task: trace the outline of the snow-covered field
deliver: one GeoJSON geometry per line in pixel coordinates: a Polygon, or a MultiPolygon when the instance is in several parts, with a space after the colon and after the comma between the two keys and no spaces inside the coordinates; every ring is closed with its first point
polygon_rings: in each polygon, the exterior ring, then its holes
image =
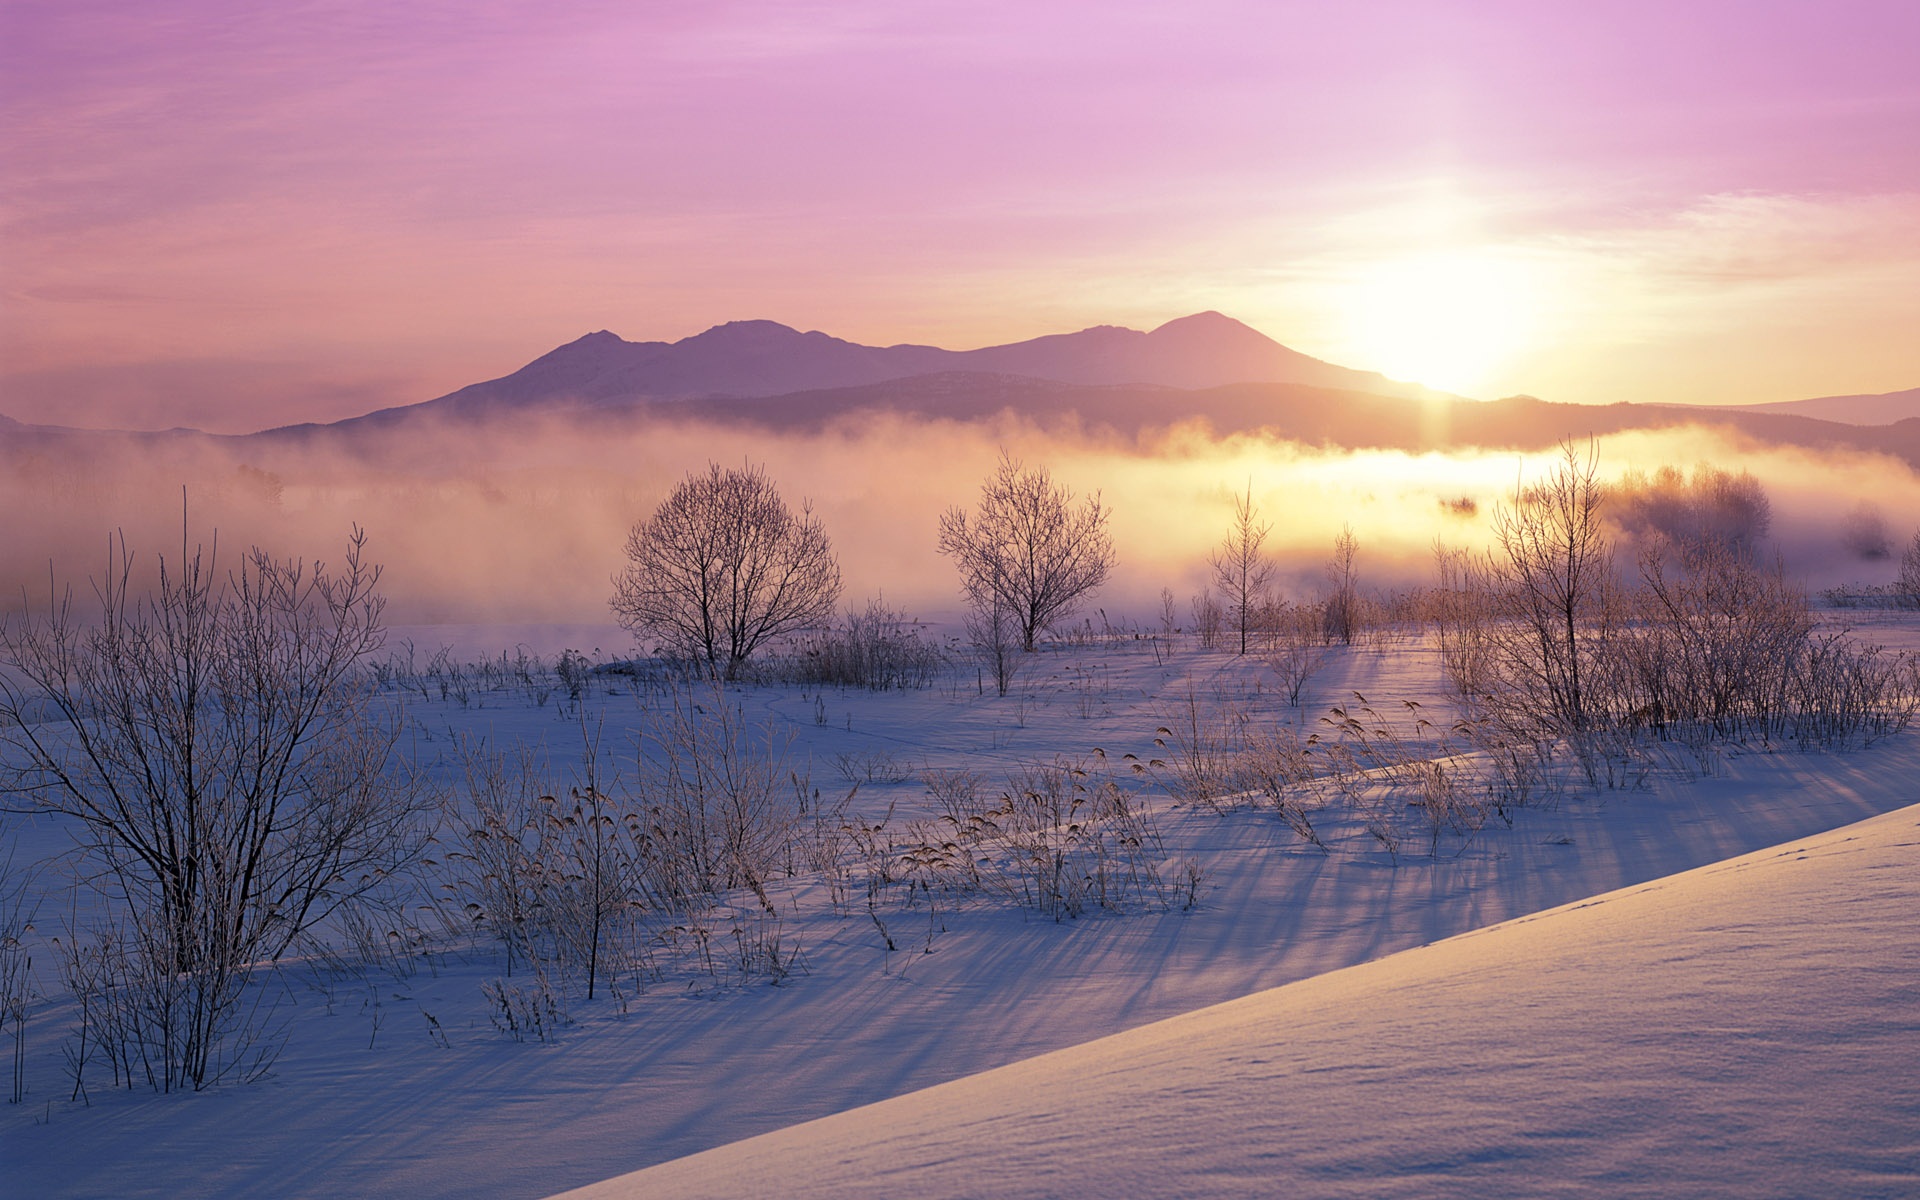
{"type": "Polygon", "coordinates": [[[568,1194],[581,1200],[651,1197],[1454,1196],[1908,1197],[1920,1192],[1920,945],[1911,926],[1920,898],[1920,805],[1849,826],[1563,907],[683,1159],[568,1194]]]}
{"type": "MultiPolygon", "coordinates": [[[[1806,1146],[1837,1135],[1833,1105],[1870,1107],[1846,1136],[1879,1159],[1810,1158],[1805,1188],[1764,1173],[1782,1191],[1910,1192],[1920,1132],[1911,1061],[1918,972],[1910,952],[1882,944],[1917,887],[1910,813],[1870,826],[1874,860],[1823,850],[1802,878],[1728,868],[1406,956],[1399,952],[1835,829],[1920,802],[1920,732],[1845,754],[1749,749],[1697,755],[1666,745],[1610,788],[1558,774],[1506,822],[1388,848],[1339,805],[1315,815],[1327,853],[1301,841],[1269,809],[1184,807],[1140,777],[1163,862],[1197,867],[1197,889],[1061,921],[981,896],[849,907],[803,870],[768,889],[799,968],[780,981],[679,972],[621,999],[572,997],[554,1040],[514,1042],[493,1027],[480,987],[503,974],[499,954],[481,941],[445,942],[422,954],[290,964],[260,985],[287,1038],[271,1079],[193,1096],[114,1090],[90,1074],[87,1103],[75,1102],[61,1047],[74,1013],[43,953],[25,1046],[26,1102],[0,1113],[6,1192],[23,1195],[547,1195],[900,1096],[901,1100],[672,1167],[683,1174],[609,1183],[623,1194],[845,1192],[860,1178],[884,1194],[1116,1194],[1115,1179],[1179,1194],[1263,1190],[1273,1178],[1332,1194],[1392,1174],[1413,1195],[1500,1173],[1510,1195],[1585,1184],[1616,1194],[1692,1171],[1719,1187],[1713,1158],[1743,1157],[1743,1169],[1802,1160],[1788,1116],[1807,1111],[1806,1146]],[[1833,994],[1832,1024],[1790,999],[1821,985],[1833,994]],[[1729,1101],[1777,1076],[1787,1085],[1765,1104],[1729,1101]],[[765,1146],[802,1147],[789,1174],[763,1155],[765,1146]],[[1654,1151],[1686,1160],[1650,1175],[1654,1151]],[[1771,1055],[1795,1037],[1818,1050],[1771,1055]],[[1823,985],[1792,973],[1817,961],[1823,985]]],[[[748,718],[793,734],[792,761],[828,797],[860,784],[849,811],[900,824],[933,813],[922,781],[930,771],[970,769],[991,782],[1032,761],[1122,762],[1168,756],[1154,737],[1196,707],[1309,728],[1356,693],[1414,738],[1411,699],[1442,728],[1449,710],[1436,654],[1417,640],[1342,651],[1291,709],[1256,662],[1128,639],[1048,648],[1003,698],[965,669],[907,693],[746,687],[732,694],[748,718]]],[[[540,745],[561,775],[578,756],[582,724],[552,697],[510,688],[408,701],[415,758],[451,781],[458,736],[540,745]]],[[[71,912],[59,827],[14,819],[15,870],[35,866],[38,937],[52,937],[71,912]]],[[[585,701],[607,770],[630,758],[639,701],[615,679],[585,701]]],[[[1879,616],[1875,640],[1910,645],[1914,631],[1879,616]]]]}

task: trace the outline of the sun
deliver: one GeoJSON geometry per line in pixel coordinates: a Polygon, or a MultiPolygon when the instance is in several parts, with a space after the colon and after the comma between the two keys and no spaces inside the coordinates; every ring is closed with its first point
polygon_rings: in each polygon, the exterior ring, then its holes
{"type": "Polygon", "coordinates": [[[1341,316],[1354,364],[1397,378],[1468,395],[1481,395],[1519,354],[1533,347],[1540,333],[1542,296],[1536,268],[1522,258],[1470,249],[1439,251],[1376,262],[1357,269],[1342,289],[1341,316]]]}

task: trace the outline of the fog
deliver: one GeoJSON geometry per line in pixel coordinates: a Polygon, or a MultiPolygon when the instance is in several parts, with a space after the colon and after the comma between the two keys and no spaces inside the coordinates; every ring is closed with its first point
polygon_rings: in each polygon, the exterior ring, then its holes
{"type": "MultiPolygon", "coordinates": [[[[251,543],[283,556],[337,560],[352,524],[365,528],[395,625],[609,622],[606,603],[626,533],[689,471],[713,462],[763,464],[789,502],[809,501],[829,532],[843,571],[845,605],[878,595],[916,615],[939,620],[958,608],[954,571],[935,551],[937,514],[951,505],[970,505],[1002,448],[1085,495],[1098,490],[1108,507],[1120,565],[1089,613],[1149,622],[1165,586],[1185,605],[1206,580],[1206,556],[1226,532],[1234,495],[1250,487],[1291,598],[1315,595],[1333,538],[1344,523],[1356,532],[1363,586],[1400,589],[1429,581],[1435,539],[1457,546],[1485,546],[1495,506],[1554,465],[1554,453],[1468,450],[1442,454],[1328,451],[1254,435],[1215,436],[1197,422],[1130,436],[1004,418],[966,423],[887,415],[843,419],[811,434],[782,434],[697,421],[525,418],[485,428],[400,426],[370,438],[75,438],[10,452],[0,496],[9,514],[3,577],[7,609],[45,602],[50,581],[73,582],[80,595],[108,563],[108,531],[120,530],[145,563],[181,552],[183,502],[189,539],[218,545],[226,563],[251,543]]],[[[1920,506],[1920,478],[1894,458],[1757,446],[1695,429],[1612,435],[1596,443],[1603,476],[1702,463],[1750,471],[1765,489],[1774,514],[1767,546],[1811,587],[1889,581],[1920,506]],[[1882,513],[1894,557],[1869,561],[1846,547],[1845,525],[1865,504],[1882,513]]]]}

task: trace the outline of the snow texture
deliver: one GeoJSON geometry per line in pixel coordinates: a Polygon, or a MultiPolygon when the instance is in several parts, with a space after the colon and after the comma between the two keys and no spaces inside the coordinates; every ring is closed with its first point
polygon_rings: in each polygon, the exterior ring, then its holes
{"type": "MultiPolygon", "coordinates": [[[[1788,1193],[1916,1194],[1920,1141],[1914,1070],[1920,1001],[1909,929],[1916,885],[1911,812],[1825,839],[1815,835],[1920,802],[1920,732],[1847,754],[1682,750],[1617,790],[1557,785],[1476,836],[1390,857],[1348,816],[1318,817],[1332,853],[1305,845],[1268,811],[1202,812],[1147,793],[1168,856],[1204,867],[1199,907],[1051,919],[979,902],[885,911],[900,950],[889,954],[865,912],[837,911],[803,873],[770,889],[806,969],[778,985],[673,978],[621,1003],[575,997],[555,1043],[512,1043],[490,1026],[479,988],[503,973],[497,953],[479,943],[357,968],[293,962],[259,984],[287,1046],[266,1082],[174,1097],[108,1089],[96,1072],[88,1105],[72,1101],[60,1049],[75,1016],[42,944],[25,1050],[27,1102],[0,1110],[0,1193],[9,1196],[540,1196],[712,1151],[606,1187],[605,1194],[1198,1195],[1298,1190],[1305,1194],[1788,1193]],[[1422,950],[1415,947],[1740,855],[1736,863],[1422,950]],[[1808,854],[1750,855],[1765,846],[1806,844],[1808,854]]],[[[1445,688],[1432,647],[1406,642],[1338,653],[1298,711],[1279,703],[1256,662],[1124,641],[1045,650],[1003,699],[968,676],[904,694],[742,687],[732,700],[797,737],[794,753],[830,795],[841,756],[889,756],[901,766],[999,772],[1057,755],[1154,756],[1153,734],[1194,694],[1244,703],[1263,720],[1313,722],[1360,689],[1382,706],[1419,698],[1444,726],[1445,688]]],[[[542,746],[561,773],[580,747],[580,721],[511,691],[409,702],[417,758],[450,782],[456,733],[542,746]]],[[[67,831],[42,819],[6,828],[41,897],[40,938],[89,915],[58,860],[67,831]]],[[[588,704],[617,774],[635,699],[600,689],[588,704]]],[[[919,783],[864,783],[856,800],[864,814],[925,815],[919,783]]]]}
{"type": "Polygon", "coordinates": [[[683,1197],[1432,1196],[1911,1196],[1920,1193],[1920,947],[1911,923],[1920,906],[1920,806],[1637,887],[1633,887],[656,1167],[567,1195],[576,1200],[683,1197]]]}

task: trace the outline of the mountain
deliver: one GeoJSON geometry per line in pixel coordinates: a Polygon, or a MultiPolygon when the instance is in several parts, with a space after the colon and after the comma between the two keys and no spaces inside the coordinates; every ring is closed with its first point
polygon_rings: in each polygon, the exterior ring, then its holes
{"type": "Polygon", "coordinates": [[[1891,393],[1835,396],[1754,405],[1738,406],[1742,411],[1807,417],[1828,421],[1867,426],[1882,426],[1920,417],[1920,387],[1891,393]]]}
{"type": "Polygon", "coordinates": [[[204,443],[246,446],[333,444],[367,461],[407,458],[416,442],[399,434],[453,421],[512,431],[518,421],[544,421],[557,413],[585,426],[627,427],[638,421],[698,419],[773,431],[815,429],[848,417],[888,413],[964,422],[1010,414],[1054,427],[1075,422],[1128,435],[1196,418],[1223,434],[1257,430],[1319,447],[1441,451],[1459,448],[1539,450],[1565,438],[1687,426],[1729,428],[1760,443],[1889,453],[1920,468],[1920,415],[1877,426],[1853,422],[1899,415],[1901,402],[1920,408],[1920,389],[1877,397],[1837,397],[1757,406],[1561,405],[1523,396],[1494,401],[1469,400],[1313,359],[1215,311],[1170,321],[1149,332],[1106,326],[963,352],[916,345],[872,347],[767,321],[730,322],[675,342],[629,342],[604,329],[560,346],[504,377],[472,385],[433,400],[329,424],[287,426],[250,435],[214,437],[182,430],[153,434],[77,430],[0,421],[0,448],[10,459],[32,453],[77,462],[110,441],[135,448],[204,443]]]}
{"type": "MultiPolygon", "coordinates": [[[[506,438],[534,437],[556,411],[591,437],[599,427],[616,437],[648,422],[698,422],[766,433],[817,432],[837,423],[886,414],[956,422],[989,421],[1008,414],[1049,429],[1085,428],[1131,437],[1185,420],[1202,420],[1218,435],[1254,432],[1328,450],[1400,450],[1412,453],[1488,450],[1531,452],[1550,450],[1562,441],[1642,430],[1726,429],[1757,444],[1892,455],[1920,471],[1920,419],[1872,427],[1725,407],[1556,404],[1523,395],[1483,402],[1456,398],[1419,399],[1295,383],[1239,383],[1195,390],[1155,385],[1073,384],[1016,375],[950,371],[855,386],[824,388],[772,396],[717,396],[693,402],[640,400],[596,407],[499,404],[455,410],[455,418],[506,438]]],[[[365,465],[403,467],[418,456],[416,432],[429,437],[447,418],[446,409],[419,404],[325,426],[288,427],[230,440],[268,452],[274,446],[343,450],[365,465]]]]}
{"type": "Polygon", "coordinates": [[[1148,333],[1109,325],[963,352],[922,345],[867,346],[765,320],[730,322],[675,342],[629,342],[603,329],[556,348],[506,377],[472,385],[430,401],[376,412],[355,420],[381,425],[424,414],[472,419],[528,408],[607,408],[728,398],[757,398],[858,387],[935,375],[1011,376],[1075,385],[1145,385],[1192,390],[1239,383],[1286,383],[1408,397],[1440,397],[1421,386],[1327,363],[1290,349],[1242,323],[1214,311],[1169,321],[1148,333]]]}

